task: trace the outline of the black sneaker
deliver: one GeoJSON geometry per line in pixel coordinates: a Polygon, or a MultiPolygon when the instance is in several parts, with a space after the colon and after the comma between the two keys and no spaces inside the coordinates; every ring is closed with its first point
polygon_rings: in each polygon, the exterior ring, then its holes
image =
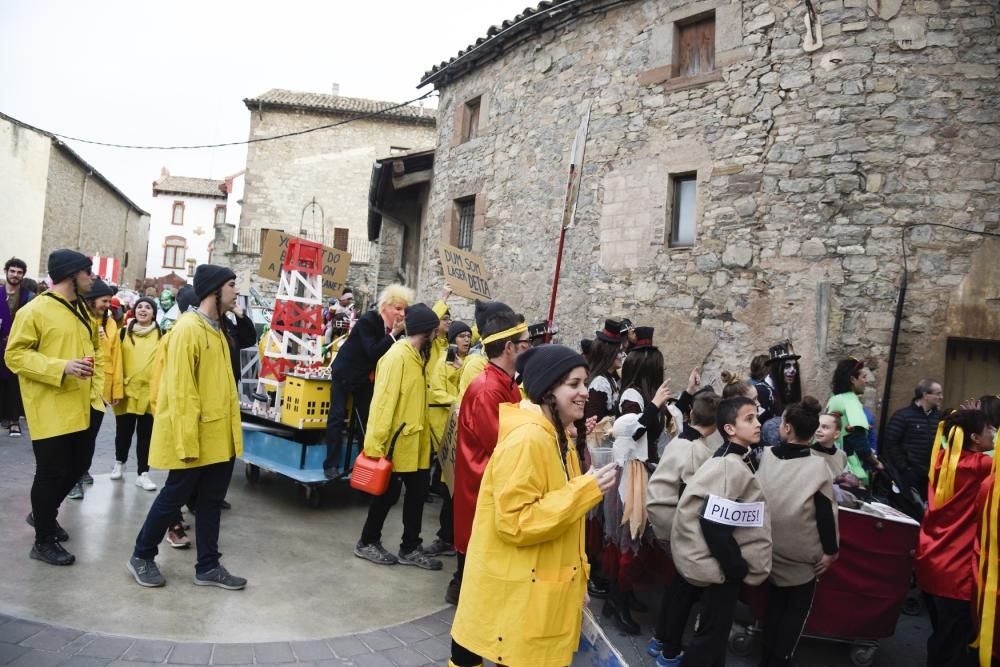
{"type": "Polygon", "coordinates": [[[244,589],[247,583],[247,579],[231,575],[221,564],[214,569],[204,574],[200,574],[196,573],[193,581],[195,585],[204,586],[214,586],[229,590],[240,590],[244,589]]]}
{"type": "MultiPolygon", "coordinates": [[[[60,542],[64,542],[69,541],[70,537],[67,533],[56,520],[55,527],[55,539],[60,542]]],[[[29,513],[25,519],[27,524],[32,527],[35,527],[35,523],[33,517],[33,513],[29,513]]]]}
{"type": "Polygon", "coordinates": [[[419,567],[423,569],[436,571],[442,569],[443,565],[441,561],[427,555],[420,547],[407,553],[400,552],[398,556],[398,563],[405,565],[411,565],[419,567]]]}
{"type": "Polygon", "coordinates": [[[84,497],[84,493],[81,482],[77,482],[72,488],[68,494],[66,498],[73,500],[82,500],[84,497]]]}
{"type": "Polygon", "coordinates": [[[153,559],[143,559],[132,555],[127,563],[126,567],[139,585],[146,587],[160,587],[164,586],[166,582],[153,559]]]}
{"type": "Polygon", "coordinates": [[[79,481],[83,484],[94,485],[94,479],[89,472],[85,472],[79,481]]]}
{"type": "Polygon", "coordinates": [[[384,548],[380,542],[366,545],[359,541],[356,545],[353,552],[355,556],[380,565],[393,565],[397,563],[398,559],[384,548]]]}
{"type": "Polygon", "coordinates": [[[232,505],[227,501],[223,499],[220,504],[220,508],[223,510],[228,510],[232,509],[232,505]]]}
{"type": "Polygon", "coordinates": [[[449,556],[455,556],[457,552],[453,544],[445,542],[440,539],[435,539],[435,541],[425,548],[423,548],[423,552],[427,555],[434,557],[449,556]]]}
{"type": "Polygon", "coordinates": [[[460,597],[461,584],[453,578],[447,586],[445,597],[445,602],[452,605],[457,605],[460,597]]]}
{"type": "Polygon", "coordinates": [[[29,554],[30,558],[42,561],[52,565],[56,565],[60,566],[71,565],[75,562],[75,556],[64,549],[60,543],[56,540],[52,540],[47,542],[35,542],[29,554]]]}

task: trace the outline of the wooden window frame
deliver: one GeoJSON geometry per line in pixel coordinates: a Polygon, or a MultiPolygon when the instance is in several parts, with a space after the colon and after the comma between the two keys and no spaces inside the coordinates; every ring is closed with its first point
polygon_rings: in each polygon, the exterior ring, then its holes
{"type": "Polygon", "coordinates": [[[216,205],[213,216],[213,225],[217,226],[226,222],[227,209],[227,205],[216,205]],[[220,209],[222,212],[222,219],[221,224],[218,219],[220,209]]]}
{"type": "Polygon", "coordinates": [[[668,237],[668,248],[692,248],[695,244],[697,225],[697,207],[698,185],[697,171],[670,174],[669,194],[670,200],[670,225],[668,237]],[[692,219],[691,240],[688,244],[678,241],[680,226],[681,201],[682,189],[679,185],[683,182],[694,182],[695,186],[692,219]]]}
{"type": "Polygon", "coordinates": [[[674,22],[674,51],[672,59],[672,77],[686,80],[712,76],[716,71],[716,36],[717,28],[716,13],[713,9],[708,11],[674,22]],[[711,47],[708,54],[711,61],[711,69],[699,69],[695,71],[685,71],[682,67],[682,56],[686,53],[682,43],[685,36],[692,33],[699,26],[705,25],[711,22],[712,30],[711,47]]]}
{"type": "Polygon", "coordinates": [[[171,224],[177,226],[183,226],[184,222],[185,212],[185,203],[180,200],[174,200],[171,211],[171,224]],[[180,222],[175,222],[176,216],[176,211],[179,206],[181,213],[180,218],[180,222]]]}
{"type": "Polygon", "coordinates": [[[164,248],[162,268],[177,269],[185,269],[187,242],[184,237],[175,235],[165,237],[163,248],[164,248]],[[168,252],[173,248],[173,264],[168,264],[168,252]],[[178,248],[183,252],[178,263],[177,251],[178,248]]]}

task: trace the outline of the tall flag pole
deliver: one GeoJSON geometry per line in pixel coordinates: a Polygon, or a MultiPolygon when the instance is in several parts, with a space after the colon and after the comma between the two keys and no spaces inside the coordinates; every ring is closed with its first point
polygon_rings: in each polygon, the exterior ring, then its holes
{"type": "Polygon", "coordinates": [[[568,174],[565,204],[562,219],[557,255],[546,330],[546,342],[550,342],[554,331],[554,317],[566,232],[572,225],[575,219],[578,198],[583,169],[585,146],[588,134],[591,109],[592,104],[588,103],[586,110],[581,118],[572,147],[568,174]]]}

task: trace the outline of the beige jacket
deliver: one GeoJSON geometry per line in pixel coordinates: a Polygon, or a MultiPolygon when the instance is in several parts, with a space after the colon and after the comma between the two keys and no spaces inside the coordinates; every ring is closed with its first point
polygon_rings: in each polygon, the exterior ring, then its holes
{"type": "MultiPolygon", "coordinates": [[[[751,469],[738,453],[730,453],[723,456],[714,456],[703,464],[692,477],[679,502],[671,533],[671,546],[674,563],[678,572],[693,585],[705,586],[722,583],[726,580],[719,563],[711,553],[705,539],[700,520],[710,495],[741,503],[763,502],[765,498],[760,486],[751,469]]],[[[767,578],[772,566],[772,549],[770,519],[767,502],[765,503],[763,525],[759,527],[736,527],[732,534],[748,567],[748,572],[743,581],[750,585],[760,584],[767,578]]]]}
{"type": "Polygon", "coordinates": [[[695,473],[712,455],[721,444],[721,438],[717,438],[717,433],[707,439],[703,438],[692,440],[677,437],[672,440],[664,450],[657,468],[649,480],[647,492],[647,513],[649,522],[658,539],[669,541],[677,506],[684,489],[690,482],[695,473]]]}
{"type": "Polygon", "coordinates": [[[842,473],[847,471],[848,458],[846,453],[838,447],[830,454],[813,449],[811,451],[813,456],[817,457],[825,463],[833,479],[834,479],[842,473]]]}
{"type": "Polygon", "coordinates": [[[819,492],[829,499],[834,509],[835,522],[837,517],[831,477],[825,461],[818,456],[804,456],[800,458],[781,459],[774,455],[771,449],[766,447],[756,476],[767,498],[770,511],[773,546],[773,559],[770,581],[779,587],[796,586],[807,583],[815,577],[814,568],[824,554],[817,527],[814,495],[819,492]]]}

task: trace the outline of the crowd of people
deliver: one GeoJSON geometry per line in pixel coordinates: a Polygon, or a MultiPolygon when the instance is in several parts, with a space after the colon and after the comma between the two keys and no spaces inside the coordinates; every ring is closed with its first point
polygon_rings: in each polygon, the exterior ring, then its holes
{"type": "MultiPolygon", "coordinates": [[[[330,307],[330,319],[350,324],[332,364],[324,472],[329,479],[349,476],[351,448],[344,449],[344,424],[353,419],[363,434],[362,456],[392,459],[387,491],[373,497],[353,555],[379,565],[442,570],[444,557],[458,556],[444,598],[456,606],[450,665],[473,667],[487,659],[499,664],[568,665],[578,644],[583,606],[590,597],[604,599],[603,613],[624,634],[641,633],[632,611],[647,611],[643,590],[664,590],[647,650],[661,666],[722,665],[737,603],[745,586],[767,586],[768,602],[762,617],[764,666],[790,664],[813,604],[817,583],[838,558],[838,505],[889,487],[921,525],[915,571],[932,619],[928,665],[975,664],[967,647],[978,632],[981,655],[991,655],[996,601],[1000,497],[992,455],[1000,413],[1000,397],[984,396],[944,415],[941,382],[920,381],[912,403],[892,416],[878,448],[873,416],[861,400],[872,370],[853,356],[836,364],[825,407],[804,391],[799,359],[789,340],[749,358],[749,375],[724,371],[718,387],[703,382],[701,368],[692,369],[683,392],[672,391],[654,329],[611,318],[577,349],[549,342],[552,332],[499,301],[476,302],[473,323],[453,318],[447,288],[433,307],[417,302],[411,289],[393,284],[380,293],[375,309],[357,315],[348,289],[330,307]],[[383,524],[402,495],[403,536],[395,554],[382,544],[383,524]],[[422,536],[425,502],[432,491],[442,498],[435,539],[425,546],[422,536]],[[693,639],[684,639],[694,607],[699,609],[693,639]]],[[[70,537],[57,521],[59,505],[87,482],[98,429],[108,406],[116,417],[114,481],[123,478],[134,438],[138,487],[156,492],[149,467],[169,471],[135,540],[126,568],[138,584],[152,588],[166,583],[155,562],[160,543],[189,547],[182,507],[197,512],[195,584],[239,590],[248,583],[222,566],[218,545],[220,519],[235,460],[242,453],[238,351],[257,343],[252,324],[236,305],[235,273],[224,267],[202,265],[176,298],[179,314],[165,332],[157,298],[138,297],[123,314],[111,304],[116,291],[91,273],[91,259],[73,250],[55,250],[48,259],[49,288],[37,295],[24,284],[25,263],[13,258],[6,265],[6,298],[1,304],[0,413],[10,436],[19,436],[21,412],[25,412],[37,464],[27,521],[36,529],[30,557],[54,565],[71,565],[75,558],[63,545],[70,537]]]]}

